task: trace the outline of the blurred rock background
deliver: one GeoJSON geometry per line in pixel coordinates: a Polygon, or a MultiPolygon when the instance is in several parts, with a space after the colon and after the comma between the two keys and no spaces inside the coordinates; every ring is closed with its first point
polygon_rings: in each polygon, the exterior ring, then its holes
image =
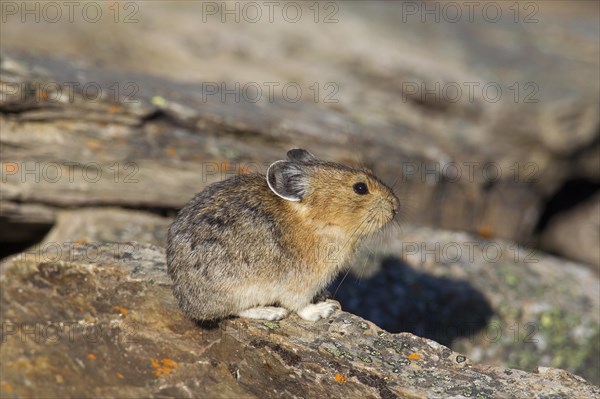
{"type": "Polygon", "coordinates": [[[396,190],[402,202],[401,229],[391,228],[356,259],[351,277],[331,288],[346,308],[392,331],[410,331],[454,347],[480,361],[531,369],[537,365],[561,366],[599,384],[598,312],[600,256],[600,215],[598,193],[600,174],[600,4],[591,1],[515,2],[330,2],[312,3],[276,2],[271,9],[266,3],[161,1],[91,3],[82,1],[72,11],[59,5],[60,18],[49,3],[2,2],[0,128],[2,188],[0,196],[0,236],[3,257],[25,250],[51,257],[56,244],[91,242],[148,242],[164,246],[166,229],[176,211],[206,185],[236,173],[263,171],[291,147],[306,147],[323,158],[370,167],[396,190]],[[490,339],[490,326],[500,326],[504,339],[490,339]]]}

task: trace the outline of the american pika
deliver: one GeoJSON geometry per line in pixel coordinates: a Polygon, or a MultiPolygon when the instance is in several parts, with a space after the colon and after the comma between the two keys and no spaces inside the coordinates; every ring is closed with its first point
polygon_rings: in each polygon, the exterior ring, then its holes
{"type": "Polygon", "coordinates": [[[276,161],[268,167],[267,176],[256,174],[240,175],[211,185],[197,195],[179,212],[168,233],[167,264],[173,283],[174,296],[187,316],[199,320],[212,320],[234,315],[250,318],[276,320],[285,318],[291,310],[306,320],[314,321],[330,316],[339,305],[336,301],[312,302],[313,298],[325,287],[348,262],[362,237],[379,229],[392,220],[399,207],[399,201],[390,189],[366,169],[356,169],[341,164],[319,160],[307,150],[293,149],[287,152],[287,160],[276,161]]]}

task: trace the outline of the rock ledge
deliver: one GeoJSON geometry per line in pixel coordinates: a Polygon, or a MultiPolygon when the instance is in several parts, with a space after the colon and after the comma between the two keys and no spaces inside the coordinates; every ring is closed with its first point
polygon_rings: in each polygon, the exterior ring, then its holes
{"type": "Polygon", "coordinates": [[[0,266],[2,341],[0,348],[2,359],[0,388],[3,398],[32,397],[213,397],[217,398],[246,397],[276,398],[285,397],[460,398],[591,398],[600,396],[600,389],[563,370],[541,367],[538,373],[474,364],[464,356],[435,342],[406,333],[390,334],[371,323],[346,312],[337,312],[331,319],[309,324],[294,316],[279,322],[263,322],[232,318],[215,325],[200,325],[185,318],[179,311],[170,292],[170,282],[166,274],[164,250],[155,246],[134,244],[81,245],[58,252],[55,260],[40,262],[35,253],[21,254],[8,259],[0,266]]]}

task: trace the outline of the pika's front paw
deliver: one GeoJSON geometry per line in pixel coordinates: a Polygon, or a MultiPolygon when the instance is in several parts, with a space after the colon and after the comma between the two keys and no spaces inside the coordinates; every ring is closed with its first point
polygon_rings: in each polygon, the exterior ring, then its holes
{"type": "Polygon", "coordinates": [[[286,317],[289,312],[285,308],[269,306],[258,306],[260,307],[251,308],[243,311],[238,314],[241,317],[273,321],[280,320],[286,317]]]}
{"type": "Polygon", "coordinates": [[[328,299],[328,300],[314,304],[310,304],[303,308],[296,313],[303,319],[309,321],[316,321],[323,318],[328,318],[336,310],[341,310],[341,305],[337,301],[328,299]]]}

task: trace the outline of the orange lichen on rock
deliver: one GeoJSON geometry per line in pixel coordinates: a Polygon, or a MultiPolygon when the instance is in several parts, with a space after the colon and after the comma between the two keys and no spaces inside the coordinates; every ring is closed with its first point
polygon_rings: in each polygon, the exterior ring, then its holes
{"type": "Polygon", "coordinates": [[[96,359],[96,355],[92,353],[88,353],[87,356],[87,358],[91,360],[95,360],[96,359]]]}
{"type": "Polygon", "coordinates": [[[14,389],[12,385],[9,383],[4,382],[0,383],[2,390],[8,393],[12,393],[14,389]]]}
{"type": "Polygon", "coordinates": [[[49,97],[49,91],[44,89],[42,90],[41,90],[37,93],[38,95],[38,99],[42,101],[47,101],[49,97]]]}
{"type": "Polygon", "coordinates": [[[486,224],[483,224],[477,227],[477,234],[483,238],[489,239],[490,238],[494,236],[493,230],[490,225],[486,224]]]}
{"type": "Polygon", "coordinates": [[[338,383],[342,384],[346,382],[347,378],[347,377],[342,375],[338,373],[335,375],[335,379],[338,383]]]}
{"type": "Polygon", "coordinates": [[[412,360],[416,360],[420,359],[420,357],[417,353],[413,353],[407,357],[409,358],[407,359],[412,360]]]}
{"type": "Polygon", "coordinates": [[[9,174],[13,174],[19,171],[19,166],[17,163],[13,162],[5,162],[4,164],[3,162],[5,174],[6,173],[9,174]]]}
{"type": "Polygon", "coordinates": [[[176,156],[177,154],[177,149],[173,147],[168,147],[166,150],[167,156],[171,157],[171,158],[176,156]]]}
{"type": "Polygon", "coordinates": [[[113,308],[124,316],[126,316],[128,312],[128,310],[122,307],[118,306],[114,306],[113,308]]]}
{"type": "Polygon", "coordinates": [[[100,140],[94,139],[87,139],[85,143],[86,147],[91,150],[95,151],[99,150],[103,148],[102,142],[100,140]]]}
{"type": "Polygon", "coordinates": [[[177,367],[177,363],[169,359],[164,359],[160,360],[152,358],[151,361],[151,365],[153,369],[153,374],[156,376],[167,375],[171,373],[177,367]]]}

